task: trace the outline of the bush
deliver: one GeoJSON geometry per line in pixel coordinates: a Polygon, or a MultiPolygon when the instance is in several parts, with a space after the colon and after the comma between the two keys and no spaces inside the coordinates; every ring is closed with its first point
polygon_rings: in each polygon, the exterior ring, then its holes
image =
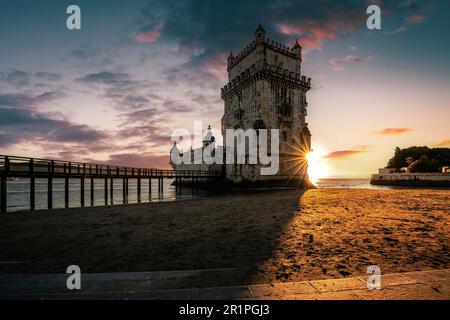
{"type": "Polygon", "coordinates": [[[450,166],[450,148],[429,148],[425,146],[420,147],[415,146],[403,149],[396,147],[394,156],[389,161],[386,168],[395,168],[399,169],[403,167],[408,167],[411,172],[439,172],[442,166],[450,166]]]}
{"type": "Polygon", "coordinates": [[[414,173],[417,172],[439,172],[441,167],[440,164],[437,160],[433,159],[429,159],[427,156],[423,155],[420,159],[413,162],[408,166],[409,171],[414,173]]]}

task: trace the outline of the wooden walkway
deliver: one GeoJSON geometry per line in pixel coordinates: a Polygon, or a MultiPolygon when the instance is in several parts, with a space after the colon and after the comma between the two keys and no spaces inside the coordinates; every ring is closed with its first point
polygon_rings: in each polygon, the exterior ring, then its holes
{"type": "Polygon", "coordinates": [[[105,205],[108,205],[108,198],[112,201],[114,193],[114,179],[122,179],[123,202],[128,204],[128,185],[129,179],[136,179],[137,183],[137,200],[141,203],[141,194],[142,190],[141,183],[142,179],[148,179],[151,187],[151,179],[158,179],[158,191],[162,192],[164,178],[174,179],[178,181],[182,179],[192,179],[192,185],[198,185],[198,182],[202,180],[217,179],[222,177],[222,172],[215,171],[183,170],[165,170],[154,168],[140,168],[126,167],[102,164],[83,163],[55,160],[0,155],[0,213],[6,213],[7,209],[7,180],[15,178],[30,178],[30,210],[35,210],[35,178],[42,178],[48,179],[48,188],[47,192],[48,204],[48,209],[53,209],[53,179],[62,177],[65,181],[64,194],[65,192],[65,206],[69,207],[69,179],[80,179],[80,206],[85,207],[85,180],[90,178],[90,202],[92,206],[94,202],[94,179],[104,179],[105,190],[104,195],[105,205]]]}

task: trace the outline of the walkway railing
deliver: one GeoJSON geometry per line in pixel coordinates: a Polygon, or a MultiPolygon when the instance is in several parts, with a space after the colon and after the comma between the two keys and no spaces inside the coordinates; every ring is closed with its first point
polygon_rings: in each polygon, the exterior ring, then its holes
{"type": "Polygon", "coordinates": [[[68,207],[69,203],[69,179],[80,179],[80,204],[83,208],[85,204],[84,193],[84,187],[85,179],[90,179],[91,185],[91,205],[94,201],[94,179],[105,179],[105,204],[108,205],[108,194],[113,200],[113,187],[114,179],[123,178],[123,197],[124,203],[128,203],[128,179],[137,179],[137,184],[138,202],[140,202],[141,196],[141,179],[149,179],[150,185],[152,179],[158,179],[158,190],[162,192],[164,178],[174,178],[179,181],[183,178],[191,178],[193,184],[199,182],[199,179],[210,179],[222,177],[222,172],[218,171],[184,170],[165,170],[154,168],[139,168],[109,165],[105,164],[96,164],[32,158],[0,155],[0,209],[1,213],[5,213],[7,209],[7,180],[10,178],[30,178],[30,209],[35,210],[35,178],[48,178],[48,185],[47,195],[49,209],[53,208],[53,178],[65,178],[65,206],[68,207]],[[108,179],[110,179],[110,188],[108,191],[108,179]]]}

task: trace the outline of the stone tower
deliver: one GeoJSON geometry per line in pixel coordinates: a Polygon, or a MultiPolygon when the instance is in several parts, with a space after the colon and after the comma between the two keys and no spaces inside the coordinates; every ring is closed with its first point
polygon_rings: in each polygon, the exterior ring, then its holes
{"type": "Polygon", "coordinates": [[[224,101],[224,114],[222,118],[222,129],[225,140],[225,129],[279,129],[280,153],[280,166],[277,176],[265,176],[259,175],[259,165],[241,164],[226,164],[226,177],[236,182],[248,182],[273,180],[303,182],[307,182],[307,165],[305,154],[310,150],[311,136],[306,122],[307,108],[306,93],[311,87],[311,79],[301,74],[302,49],[298,42],[291,48],[267,38],[264,29],[260,24],[255,32],[255,38],[248,46],[235,56],[231,53],[227,60],[228,82],[221,90],[221,96],[224,101]]]}

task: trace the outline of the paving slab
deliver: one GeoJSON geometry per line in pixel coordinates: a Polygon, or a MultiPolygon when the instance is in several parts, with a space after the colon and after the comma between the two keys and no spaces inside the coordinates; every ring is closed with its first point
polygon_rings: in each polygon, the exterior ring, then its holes
{"type": "Polygon", "coordinates": [[[92,300],[103,299],[124,300],[129,299],[174,300],[179,299],[188,300],[254,299],[258,300],[271,299],[331,299],[335,300],[354,299],[435,299],[450,300],[450,269],[445,269],[382,275],[381,280],[381,289],[367,290],[366,277],[344,278],[283,283],[260,284],[240,286],[197,288],[193,287],[179,288],[170,288],[181,283],[186,284],[185,280],[208,274],[207,270],[201,270],[158,272],[115,273],[109,274],[82,274],[82,290],[69,291],[66,287],[67,274],[41,275],[0,275],[0,299],[73,299],[92,300]],[[161,285],[166,289],[157,289],[161,285]]]}
{"type": "Polygon", "coordinates": [[[237,286],[235,287],[227,287],[205,288],[197,288],[191,289],[191,300],[234,300],[251,299],[252,297],[251,293],[248,286],[237,286]]]}
{"type": "Polygon", "coordinates": [[[326,292],[346,291],[351,290],[363,289],[367,289],[367,285],[362,279],[358,278],[342,278],[340,279],[321,280],[313,281],[309,281],[309,284],[316,289],[319,293],[326,292]]]}
{"type": "Polygon", "coordinates": [[[276,296],[281,298],[281,297],[289,295],[296,295],[316,293],[318,292],[309,282],[305,281],[303,282],[295,282],[274,284],[260,285],[253,285],[249,286],[252,297],[257,299],[259,298],[272,297],[272,298],[276,296]]]}

